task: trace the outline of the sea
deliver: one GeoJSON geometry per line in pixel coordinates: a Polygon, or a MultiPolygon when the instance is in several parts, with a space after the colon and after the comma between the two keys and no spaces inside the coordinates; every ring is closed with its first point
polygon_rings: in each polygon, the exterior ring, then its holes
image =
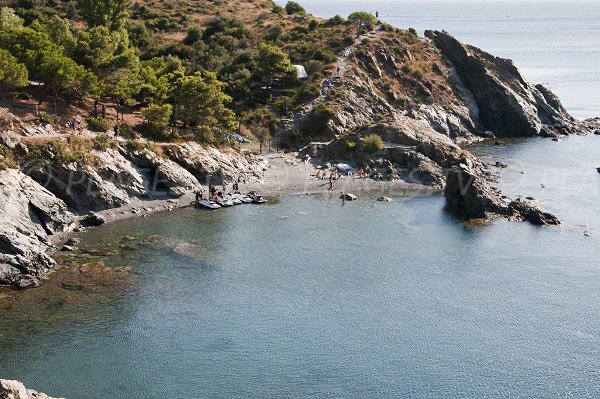
{"type": "MultiPolygon", "coordinates": [[[[482,144],[469,148],[486,162],[506,162],[497,185],[510,196],[530,196],[563,221],[561,226],[536,227],[527,223],[500,221],[487,225],[468,225],[444,211],[444,197],[425,193],[376,192],[342,203],[334,194],[289,195],[274,199],[267,205],[243,205],[211,212],[189,208],[102,226],[83,233],[81,246],[90,254],[105,253],[103,257],[88,256],[81,261],[103,260],[109,268],[128,270],[128,283],[107,289],[97,277],[85,287],[55,276],[31,296],[19,296],[18,306],[4,306],[16,293],[0,289],[0,378],[18,379],[30,387],[58,397],[131,399],[171,398],[600,398],[600,174],[600,135],[566,137],[559,142],[538,138],[503,141],[500,145],[482,144]],[[376,202],[379,195],[392,197],[392,203],[376,202]]],[[[594,104],[581,98],[597,98],[598,41],[595,22],[599,7],[594,3],[471,3],[306,1],[307,10],[325,17],[368,6],[392,24],[405,27],[443,29],[494,54],[515,59],[529,79],[546,82],[563,97],[570,111],[584,117],[596,115],[594,104]]]]}

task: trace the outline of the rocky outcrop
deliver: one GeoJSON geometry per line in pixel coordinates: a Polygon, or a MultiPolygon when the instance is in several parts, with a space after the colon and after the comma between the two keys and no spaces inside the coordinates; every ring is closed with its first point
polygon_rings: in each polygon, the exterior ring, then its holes
{"type": "Polygon", "coordinates": [[[401,177],[407,180],[442,189],[445,184],[445,175],[444,170],[462,162],[467,162],[475,167],[479,174],[486,175],[487,171],[479,161],[469,153],[463,150],[448,137],[434,130],[424,121],[412,118],[399,114],[393,116],[362,128],[350,134],[339,137],[321,148],[321,156],[328,160],[346,160],[368,169],[377,159],[382,158],[388,161],[393,168],[401,172],[401,177]],[[369,155],[361,149],[360,143],[364,137],[372,134],[376,134],[381,137],[385,144],[383,150],[373,155],[369,155]],[[348,148],[348,142],[358,142],[358,147],[348,148]]]}
{"type": "Polygon", "coordinates": [[[172,160],[187,170],[201,183],[205,185],[210,184],[217,185],[221,185],[225,183],[242,182],[248,182],[263,175],[263,170],[262,165],[252,164],[244,157],[234,152],[222,152],[212,147],[206,147],[194,142],[189,142],[169,147],[169,154],[172,160]]]}
{"type": "Polygon", "coordinates": [[[537,225],[557,225],[561,222],[555,216],[545,212],[531,202],[520,198],[510,201],[507,197],[503,196],[499,190],[488,185],[486,180],[481,177],[473,168],[466,164],[462,163],[449,171],[444,192],[447,204],[447,209],[453,213],[468,219],[491,219],[499,217],[504,217],[515,220],[526,220],[537,225]]]}
{"type": "Polygon", "coordinates": [[[45,394],[26,388],[23,383],[13,380],[8,380],[0,379],[0,398],[5,399],[65,399],[63,398],[52,398],[45,394]]]}
{"type": "Polygon", "coordinates": [[[55,261],[44,253],[50,246],[47,237],[52,234],[65,231],[71,228],[75,220],[74,215],[69,212],[65,203],[29,177],[16,170],[7,170],[0,173],[0,284],[12,284],[23,288],[37,285],[38,279],[55,267],[55,261]]]}
{"type": "Polygon", "coordinates": [[[567,113],[556,96],[543,86],[533,86],[526,81],[511,61],[493,56],[477,48],[463,44],[445,32],[433,31],[426,31],[425,35],[439,48],[443,55],[452,65],[457,75],[454,83],[455,91],[470,93],[476,103],[481,124],[488,130],[499,136],[517,136],[554,135],[573,133],[579,131],[579,127],[575,120],[567,113]]]}

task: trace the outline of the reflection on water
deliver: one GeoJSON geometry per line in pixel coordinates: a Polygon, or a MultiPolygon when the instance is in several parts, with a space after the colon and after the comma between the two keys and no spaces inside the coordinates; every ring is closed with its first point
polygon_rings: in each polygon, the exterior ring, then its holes
{"type": "Polygon", "coordinates": [[[59,271],[39,289],[23,292],[2,291],[0,322],[0,374],[53,394],[71,398],[310,397],[561,397],[599,397],[598,367],[600,330],[598,291],[598,217],[587,196],[570,194],[600,148],[600,137],[573,138],[557,143],[547,140],[473,149],[493,162],[498,152],[510,159],[500,184],[510,187],[516,178],[522,178],[514,192],[534,196],[564,220],[564,227],[537,227],[524,223],[499,222],[485,227],[469,228],[444,213],[442,196],[394,196],[394,202],[380,203],[368,197],[342,205],[336,196],[286,196],[275,206],[240,206],[213,212],[189,209],[103,226],[83,234],[82,252],[72,255],[80,266],[59,271]],[[571,177],[561,189],[539,189],[538,168],[567,168],[571,177]],[[586,238],[576,226],[584,223],[593,235],[586,238]]]}

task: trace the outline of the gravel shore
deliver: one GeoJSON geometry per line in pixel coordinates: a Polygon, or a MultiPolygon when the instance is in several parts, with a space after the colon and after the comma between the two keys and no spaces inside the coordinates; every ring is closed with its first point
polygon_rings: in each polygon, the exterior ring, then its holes
{"type": "MultiPolygon", "coordinates": [[[[287,195],[327,193],[330,181],[315,179],[315,173],[320,170],[310,162],[302,161],[293,154],[272,153],[264,156],[268,160],[269,166],[263,178],[255,182],[239,184],[239,188],[241,192],[255,191],[264,196],[271,197],[287,195]]],[[[194,206],[195,194],[188,194],[178,198],[147,200],[135,200],[125,206],[105,210],[96,213],[104,217],[108,223],[120,220],[136,217],[147,217],[150,213],[161,212],[167,212],[182,208],[194,206]]],[[[410,183],[401,180],[391,181],[379,181],[360,179],[355,177],[341,176],[333,185],[333,192],[367,193],[371,196],[383,196],[401,192],[429,193],[434,192],[431,188],[422,185],[410,183]]],[[[53,235],[50,240],[53,244],[58,245],[75,234],[72,232],[53,235]]],[[[205,196],[208,191],[208,187],[202,186],[205,196]]]]}

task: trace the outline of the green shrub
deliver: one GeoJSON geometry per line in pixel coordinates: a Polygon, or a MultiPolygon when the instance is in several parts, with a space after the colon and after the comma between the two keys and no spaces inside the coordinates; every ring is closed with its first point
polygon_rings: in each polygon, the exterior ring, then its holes
{"type": "Polygon", "coordinates": [[[132,138],[134,137],[134,133],[132,128],[130,125],[123,121],[116,123],[114,130],[115,130],[115,135],[125,138],[132,138]]]}
{"type": "Polygon", "coordinates": [[[100,151],[104,151],[108,149],[113,147],[115,143],[113,142],[109,136],[105,133],[100,133],[102,134],[99,134],[92,140],[93,144],[93,148],[100,151]]]}
{"type": "Polygon", "coordinates": [[[342,25],[346,23],[346,20],[339,15],[335,15],[335,16],[327,20],[324,24],[324,25],[329,27],[334,26],[342,25]]]}
{"type": "Polygon", "coordinates": [[[95,132],[107,132],[110,128],[110,123],[105,118],[99,117],[92,117],[88,119],[88,129],[95,132]]]}
{"type": "Polygon", "coordinates": [[[282,15],[286,14],[286,10],[282,7],[278,5],[275,5],[272,10],[272,13],[282,15]]]}
{"type": "Polygon", "coordinates": [[[293,103],[292,98],[291,98],[287,96],[281,96],[274,100],[273,105],[275,109],[280,115],[284,115],[288,113],[286,112],[291,109],[293,105],[293,103]]]}
{"type": "Polygon", "coordinates": [[[9,120],[6,118],[2,116],[0,116],[0,130],[3,130],[8,128],[10,124],[9,120]]]}
{"type": "Polygon", "coordinates": [[[48,113],[43,111],[42,111],[38,113],[38,121],[40,124],[47,125],[47,124],[54,125],[56,124],[56,118],[48,113]]]}
{"type": "Polygon", "coordinates": [[[322,103],[318,103],[311,111],[307,118],[304,122],[301,128],[302,133],[306,137],[312,137],[320,135],[325,132],[328,127],[329,122],[333,117],[335,115],[333,110],[322,103]]]}
{"type": "Polygon", "coordinates": [[[318,21],[313,19],[309,23],[308,28],[310,31],[314,31],[319,25],[318,21]]]}
{"type": "Polygon", "coordinates": [[[383,141],[379,135],[375,134],[370,134],[364,138],[364,148],[367,153],[372,154],[382,150],[384,146],[383,141]]]}
{"type": "Polygon", "coordinates": [[[18,164],[14,158],[14,156],[11,149],[1,144],[0,145],[0,171],[3,170],[10,168],[17,168],[18,164]]]}
{"type": "Polygon", "coordinates": [[[299,4],[298,3],[293,1],[289,1],[286,5],[285,7],[285,11],[286,11],[288,15],[297,14],[297,13],[304,14],[305,12],[304,8],[299,4]]]}

